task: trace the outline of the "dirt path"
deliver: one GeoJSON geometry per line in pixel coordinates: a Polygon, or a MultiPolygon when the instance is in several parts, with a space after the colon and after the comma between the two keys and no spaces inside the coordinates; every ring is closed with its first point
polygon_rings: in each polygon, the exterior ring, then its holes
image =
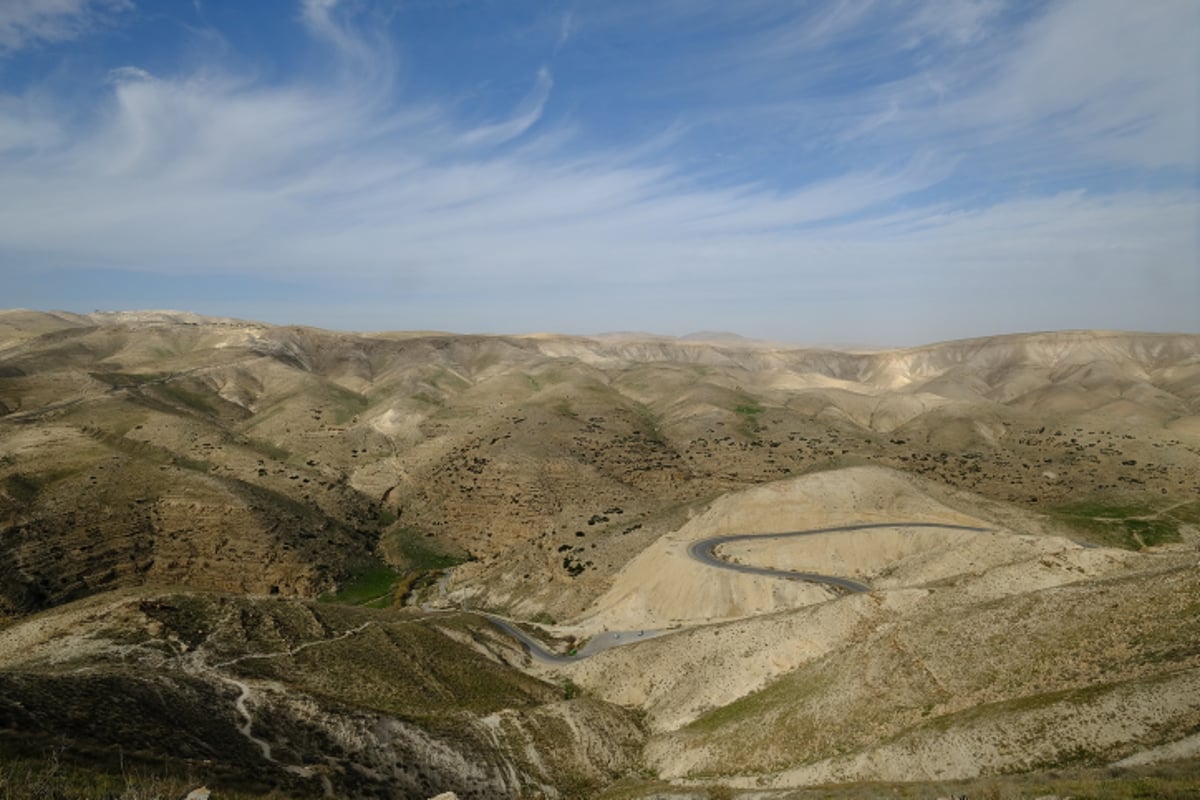
{"type": "Polygon", "coordinates": [[[238,726],[240,734],[255,745],[265,760],[280,767],[286,772],[307,779],[318,778],[322,783],[325,796],[334,797],[333,787],[328,777],[319,766],[300,765],[284,763],[274,756],[271,742],[254,734],[255,718],[251,706],[256,689],[248,683],[224,672],[226,668],[248,660],[291,657],[307,649],[337,642],[358,634],[376,622],[368,621],[328,639],[321,639],[305,642],[286,650],[261,653],[252,653],[214,664],[208,664],[198,651],[185,665],[185,669],[195,674],[203,674],[237,689],[238,693],[234,701],[234,709],[241,721],[238,726]]]}

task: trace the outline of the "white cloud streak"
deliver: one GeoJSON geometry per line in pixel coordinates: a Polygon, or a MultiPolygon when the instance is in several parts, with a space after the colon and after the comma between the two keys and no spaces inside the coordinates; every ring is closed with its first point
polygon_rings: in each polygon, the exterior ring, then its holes
{"type": "Polygon", "coordinates": [[[1002,3],[997,0],[928,0],[916,5],[913,15],[900,28],[911,37],[907,43],[911,47],[930,40],[943,40],[960,47],[969,45],[986,36],[991,23],[1002,10],[1002,3]]]}
{"type": "MultiPolygon", "coordinates": [[[[761,287],[773,307],[792,297],[799,308],[824,292],[849,294],[880,307],[912,301],[924,286],[975,294],[982,309],[1000,288],[1022,303],[1081,294],[1103,308],[1101,293],[1140,291],[1162,299],[1162,327],[1200,327],[1188,298],[1200,299],[1200,203],[1194,190],[1070,192],[1002,198],[967,210],[921,196],[954,176],[958,161],[943,148],[783,190],[748,181],[719,187],[698,181],[656,147],[637,152],[572,152],[543,120],[554,84],[548,69],[539,71],[526,98],[506,120],[464,126],[449,107],[424,106],[395,111],[374,90],[347,79],[333,86],[267,86],[217,72],[159,79],[133,67],[112,72],[106,112],[89,128],[72,127],[67,110],[16,97],[0,98],[0,261],[21,257],[25,268],[50,270],[87,264],[168,274],[201,274],[214,268],[283,281],[374,283],[398,278],[449,296],[464,287],[536,299],[538,287],[556,285],[670,289],[687,298],[690,286],[734,297],[748,285],[761,287]]],[[[1161,19],[1098,20],[1089,3],[1056,6],[975,89],[944,105],[914,110],[901,101],[852,135],[865,138],[919,122],[947,135],[1022,137],[1046,116],[1064,119],[1051,135],[1088,146],[1094,156],[1148,165],[1196,163],[1184,140],[1194,131],[1196,73],[1181,74],[1195,48],[1179,30],[1192,7],[1163,2],[1161,19]],[[1135,47],[1138,55],[1108,66],[1100,50],[1135,47]],[[1066,54],[1068,30],[1087,46],[1066,54]]],[[[308,30],[353,60],[370,51],[370,44],[335,19],[335,0],[305,0],[301,17],[308,30]]],[[[988,3],[961,3],[962,13],[920,24],[922,37],[977,42],[994,11],[988,3]]],[[[862,18],[858,5],[826,20],[826,37],[862,18]]],[[[1130,7],[1120,2],[1107,10],[1116,17],[1130,7]]]]}
{"type": "Polygon", "coordinates": [[[560,49],[568,43],[576,31],[576,23],[574,14],[569,11],[561,15],[558,37],[556,43],[556,49],[560,49]]]}
{"type": "Polygon", "coordinates": [[[41,43],[69,41],[83,35],[96,24],[119,12],[133,9],[132,0],[5,0],[0,5],[0,56],[41,43]]]}
{"type": "Polygon", "coordinates": [[[1052,169],[1124,166],[1196,169],[1200,156],[1200,3],[1188,0],[1133,4],[1120,0],[1059,0],[1036,10],[1036,17],[1015,28],[1004,16],[1015,8],[998,0],[944,0],[919,3],[887,3],[880,0],[845,0],[783,17],[680,70],[715,89],[737,93],[754,84],[754,96],[727,98],[758,125],[793,131],[798,140],[836,145],[873,137],[894,147],[910,141],[915,148],[935,141],[963,153],[1001,157],[993,148],[1010,148],[1004,159],[1020,161],[1022,154],[1053,149],[1056,155],[1041,162],[1052,169]],[[851,91],[828,90],[829,85],[851,87],[851,91]]]}
{"type": "Polygon", "coordinates": [[[1056,5],[1029,32],[1000,74],[981,91],[962,99],[947,110],[961,124],[980,125],[988,129],[1031,130],[1038,136],[1048,135],[1098,157],[1148,167],[1179,166],[1196,167],[1200,154],[1200,97],[1197,77],[1200,73],[1200,4],[1187,0],[1164,0],[1139,8],[1119,0],[1076,0],[1056,5]]]}
{"type": "Polygon", "coordinates": [[[340,0],[302,0],[301,9],[301,19],[313,36],[330,44],[343,53],[360,58],[369,55],[366,44],[333,19],[333,14],[340,0]]]}
{"type": "Polygon", "coordinates": [[[482,126],[463,133],[459,140],[461,144],[468,146],[496,146],[518,138],[536,124],[541,117],[553,86],[553,80],[547,68],[543,67],[538,71],[535,86],[525,98],[511,118],[505,121],[482,126]]]}

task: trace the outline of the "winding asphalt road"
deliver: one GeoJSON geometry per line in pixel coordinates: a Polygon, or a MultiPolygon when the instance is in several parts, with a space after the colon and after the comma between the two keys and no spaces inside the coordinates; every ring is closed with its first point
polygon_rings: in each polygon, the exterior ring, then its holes
{"type": "Polygon", "coordinates": [[[927,528],[974,532],[988,532],[991,528],[940,523],[920,522],[888,523],[868,523],[791,532],[726,535],[695,541],[688,548],[688,553],[691,558],[712,567],[734,570],[741,572],[829,585],[854,593],[870,592],[870,586],[845,578],[799,571],[783,570],[733,563],[720,558],[715,552],[718,547],[735,542],[758,541],[766,539],[795,538],[824,534],[848,532],[886,528],[927,528]]]}
{"type": "MultiPolygon", "coordinates": [[[[733,563],[725,560],[716,554],[716,549],[730,543],[770,539],[797,538],[821,534],[842,533],[887,528],[916,528],[949,530],[980,533],[992,530],[991,528],[932,522],[884,522],[859,524],[789,532],[723,535],[695,541],[689,545],[687,552],[692,559],[711,567],[789,580],[797,580],[833,586],[850,593],[870,592],[870,586],[843,577],[733,563]]],[[[485,618],[497,628],[517,639],[533,659],[550,664],[570,663],[611,648],[625,645],[668,633],[673,630],[656,630],[605,632],[593,637],[574,655],[563,655],[546,650],[542,643],[527,634],[510,621],[484,613],[485,618]]]]}
{"type": "Polygon", "coordinates": [[[533,659],[550,664],[572,663],[605,650],[660,636],[671,632],[675,629],[651,629],[632,631],[615,631],[604,632],[590,638],[583,647],[578,649],[574,655],[565,655],[546,650],[540,641],[530,636],[510,621],[490,614],[480,614],[495,627],[517,639],[533,659]]]}

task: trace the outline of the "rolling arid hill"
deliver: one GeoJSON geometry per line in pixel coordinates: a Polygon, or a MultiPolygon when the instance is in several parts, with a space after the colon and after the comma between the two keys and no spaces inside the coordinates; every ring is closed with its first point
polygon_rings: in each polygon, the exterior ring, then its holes
{"type": "Polygon", "coordinates": [[[731,336],[352,334],[168,312],[58,313],[3,311],[0,320],[0,785],[9,796],[109,796],[153,784],[180,795],[205,782],[214,796],[488,797],[679,797],[1194,796],[1200,776],[1200,336],[1089,331],[1019,334],[893,350],[804,349],[731,336]]]}

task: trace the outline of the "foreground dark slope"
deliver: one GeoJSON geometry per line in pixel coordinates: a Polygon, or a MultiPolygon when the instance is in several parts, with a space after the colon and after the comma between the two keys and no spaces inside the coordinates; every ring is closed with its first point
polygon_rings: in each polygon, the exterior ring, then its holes
{"type": "Polygon", "coordinates": [[[296,796],[424,797],[450,790],[467,799],[551,795],[583,798],[636,768],[642,736],[633,714],[598,700],[568,697],[561,688],[530,677],[508,665],[521,653],[480,619],[451,614],[432,616],[288,601],[254,600],[221,595],[120,593],[94,597],[0,631],[0,760],[58,753],[64,761],[107,770],[200,775],[221,792],[282,790],[296,796]]]}

